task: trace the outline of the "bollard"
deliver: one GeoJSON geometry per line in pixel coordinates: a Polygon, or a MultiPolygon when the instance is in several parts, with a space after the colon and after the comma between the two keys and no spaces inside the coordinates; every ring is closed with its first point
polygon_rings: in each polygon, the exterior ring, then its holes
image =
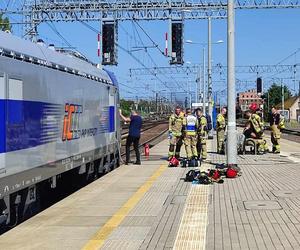
{"type": "Polygon", "coordinates": [[[150,149],[149,144],[145,144],[144,147],[144,151],[146,159],[149,159],[150,151],[150,149]]]}

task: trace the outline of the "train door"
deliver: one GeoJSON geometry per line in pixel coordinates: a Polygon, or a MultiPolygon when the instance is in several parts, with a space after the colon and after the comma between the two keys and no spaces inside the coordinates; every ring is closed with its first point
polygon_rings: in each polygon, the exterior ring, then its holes
{"type": "Polygon", "coordinates": [[[121,138],[120,123],[120,117],[119,113],[120,107],[120,102],[119,91],[117,87],[115,90],[116,91],[115,98],[116,115],[116,137],[118,142],[120,142],[121,138]]]}
{"type": "Polygon", "coordinates": [[[0,71],[0,174],[5,173],[5,158],[4,154],[6,150],[6,107],[5,109],[6,103],[6,90],[5,77],[4,73],[1,73],[0,71]]]}
{"type": "Polygon", "coordinates": [[[27,142],[25,139],[25,126],[24,115],[23,90],[23,81],[18,78],[8,76],[6,94],[7,94],[6,107],[6,151],[13,151],[22,149],[26,147],[27,142]]]}
{"type": "Polygon", "coordinates": [[[115,88],[111,87],[109,89],[109,126],[110,138],[110,142],[114,142],[116,127],[116,112],[115,95],[115,88]]]}

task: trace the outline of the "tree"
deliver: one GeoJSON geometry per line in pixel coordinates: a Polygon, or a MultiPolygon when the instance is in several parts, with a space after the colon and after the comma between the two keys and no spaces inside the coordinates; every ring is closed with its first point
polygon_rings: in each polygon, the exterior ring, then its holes
{"type": "Polygon", "coordinates": [[[2,13],[1,15],[0,13],[0,30],[4,31],[9,30],[10,32],[11,28],[10,23],[8,18],[7,17],[3,17],[2,13]]]}
{"type": "MultiPolygon", "coordinates": [[[[270,109],[275,106],[280,105],[282,101],[282,89],[281,84],[279,84],[273,83],[266,93],[264,95],[265,99],[264,112],[266,116],[264,116],[269,118],[270,109]]],[[[286,100],[293,96],[291,92],[287,86],[284,86],[284,100],[286,100]]]]}
{"type": "MultiPolygon", "coordinates": [[[[268,100],[269,105],[269,109],[270,108],[279,104],[282,102],[282,90],[281,85],[276,85],[274,82],[271,87],[268,90],[266,95],[269,96],[269,102],[268,100]]],[[[289,99],[292,95],[290,90],[289,90],[287,86],[284,86],[284,100],[285,100],[289,99]]]]}
{"type": "Polygon", "coordinates": [[[134,102],[130,100],[121,99],[120,102],[120,108],[121,108],[124,115],[126,116],[130,115],[130,113],[132,109],[134,106],[134,102]]]}

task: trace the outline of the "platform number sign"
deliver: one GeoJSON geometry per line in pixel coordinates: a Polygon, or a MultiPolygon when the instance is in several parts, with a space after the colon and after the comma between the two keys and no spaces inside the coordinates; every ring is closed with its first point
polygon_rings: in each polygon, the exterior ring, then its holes
{"type": "Polygon", "coordinates": [[[65,104],[65,114],[63,124],[62,140],[64,141],[69,140],[78,139],[80,135],[79,134],[79,118],[82,113],[82,106],[80,105],[69,104],[65,104]]]}

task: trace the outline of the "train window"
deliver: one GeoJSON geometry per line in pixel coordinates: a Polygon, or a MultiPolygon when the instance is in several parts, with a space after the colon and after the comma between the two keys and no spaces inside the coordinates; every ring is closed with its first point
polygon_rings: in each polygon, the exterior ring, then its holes
{"type": "Polygon", "coordinates": [[[5,80],[4,75],[1,75],[1,72],[0,75],[0,99],[5,99],[5,80]]]}
{"type": "Polygon", "coordinates": [[[9,99],[18,100],[23,100],[23,81],[16,79],[10,78],[9,80],[8,97],[9,99]]]}

